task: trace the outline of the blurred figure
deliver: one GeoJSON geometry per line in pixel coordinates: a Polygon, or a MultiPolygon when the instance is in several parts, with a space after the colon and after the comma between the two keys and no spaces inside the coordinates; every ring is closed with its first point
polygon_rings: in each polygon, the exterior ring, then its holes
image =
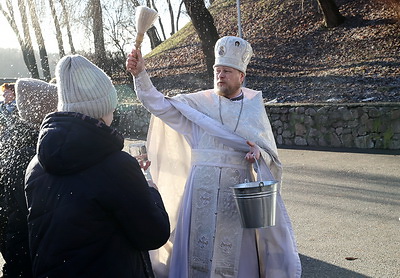
{"type": "Polygon", "coordinates": [[[3,100],[1,101],[0,102],[0,129],[2,129],[11,124],[14,117],[16,111],[15,90],[15,83],[5,83],[0,86],[0,87],[3,100]]]}
{"type": "Polygon", "coordinates": [[[94,277],[98,278],[105,277],[154,277],[148,250],[159,248],[167,241],[170,233],[169,220],[160,195],[156,189],[148,185],[136,159],[122,150],[124,139],[116,130],[110,127],[117,104],[117,95],[109,77],[99,68],[81,55],[63,57],[56,66],[56,81],[58,88],[58,112],[47,115],[42,124],[38,140],[37,153],[27,168],[25,191],[29,210],[28,221],[31,253],[34,277],[94,277]]]}
{"type": "Polygon", "coordinates": [[[46,114],[57,110],[57,87],[49,84],[40,80],[32,79],[19,79],[16,83],[16,105],[20,116],[15,118],[14,122],[3,131],[0,138],[1,153],[0,160],[0,187],[2,191],[1,206],[2,220],[0,244],[0,250],[5,261],[3,268],[3,277],[22,277],[27,278],[32,277],[32,267],[29,250],[27,217],[28,213],[24,192],[24,181],[25,171],[30,161],[35,154],[40,124],[46,114]]]}
{"type": "Polygon", "coordinates": [[[0,110],[2,113],[11,114],[15,111],[16,107],[15,85],[15,84],[16,83],[5,83],[1,85],[2,96],[4,100],[0,102],[0,110]]]}

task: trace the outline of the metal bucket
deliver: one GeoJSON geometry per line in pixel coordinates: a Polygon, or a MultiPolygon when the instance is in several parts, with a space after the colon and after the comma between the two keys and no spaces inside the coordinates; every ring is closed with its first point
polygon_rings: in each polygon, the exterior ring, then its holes
{"type": "Polygon", "coordinates": [[[263,228],[275,225],[276,211],[276,198],[278,181],[257,181],[255,182],[251,182],[239,184],[232,187],[231,186],[241,219],[242,228],[263,228]]]}

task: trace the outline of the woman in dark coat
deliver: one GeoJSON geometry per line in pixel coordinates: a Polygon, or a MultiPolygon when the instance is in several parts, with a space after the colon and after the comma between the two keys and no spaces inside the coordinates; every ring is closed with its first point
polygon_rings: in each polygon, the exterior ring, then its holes
{"type": "Polygon", "coordinates": [[[18,115],[2,131],[0,139],[0,148],[1,152],[0,161],[0,187],[2,191],[2,199],[1,212],[3,217],[0,242],[1,252],[5,262],[3,269],[3,278],[23,277],[26,278],[32,277],[32,267],[29,250],[27,217],[28,213],[24,192],[24,183],[25,171],[30,161],[35,154],[36,145],[38,137],[40,124],[46,114],[56,110],[57,106],[57,87],[37,79],[24,78],[17,81],[16,86],[15,85],[18,111],[18,115]]]}
{"type": "Polygon", "coordinates": [[[5,129],[1,137],[0,187],[2,191],[2,199],[1,212],[3,216],[0,245],[0,249],[5,262],[3,266],[3,277],[25,277],[27,278],[32,277],[28,238],[27,214],[28,214],[24,193],[24,174],[29,162],[35,154],[35,150],[38,134],[38,130],[33,129],[26,123],[16,118],[13,124],[5,129]]]}
{"type": "Polygon", "coordinates": [[[170,233],[168,216],[158,191],[147,183],[136,159],[122,151],[124,139],[118,132],[110,127],[112,120],[112,113],[116,106],[116,95],[114,87],[106,74],[82,56],[76,55],[62,58],[56,68],[56,75],[59,95],[58,112],[47,115],[41,127],[36,155],[28,167],[26,177],[26,194],[29,211],[28,224],[34,277],[64,278],[95,277],[153,277],[148,250],[159,248],[167,241],[170,233]]]}

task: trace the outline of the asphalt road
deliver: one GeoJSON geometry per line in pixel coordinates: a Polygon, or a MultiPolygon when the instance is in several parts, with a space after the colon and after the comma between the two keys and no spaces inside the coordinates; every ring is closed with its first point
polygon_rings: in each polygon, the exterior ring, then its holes
{"type": "MultiPolygon", "coordinates": [[[[282,196],[292,220],[303,268],[303,278],[322,278],[326,277],[339,278],[363,278],[367,277],[386,278],[400,278],[400,157],[399,152],[368,153],[352,152],[345,150],[340,151],[288,149],[280,148],[279,154],[284,167],[282,196]]],[[[3,262],[0,257],[0,267],[3,262]]]]}
{"type": "Polygon", "coordinates": [[[387,154],[320,151],[283,149],[278,150],[284,167],[282,196],[288,209],[296,236],[303,269],[303,277],[309,278],[338,277],[342,278],[357,277],[396,278],[400,277],[400,156],[389,152],[387,154]]]}

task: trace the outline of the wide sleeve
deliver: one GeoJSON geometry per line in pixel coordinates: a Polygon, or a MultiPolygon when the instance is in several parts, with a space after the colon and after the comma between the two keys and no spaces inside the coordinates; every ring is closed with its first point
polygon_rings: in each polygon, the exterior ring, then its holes
{"type": "Polygon", "coordinates": [[[184,116],[170,103],[170,99],[166,97],[154,87],[146,71],[142,71],[134,80],[135,84],[135,89],[138,98],[150,113],[159,118],[165,123],[173,129],[185,136],[189,143],[189,144],[193,143],[193,138],[196,133],[197,135],[197,126],[193,122],[189,120],[184,116]]]}

